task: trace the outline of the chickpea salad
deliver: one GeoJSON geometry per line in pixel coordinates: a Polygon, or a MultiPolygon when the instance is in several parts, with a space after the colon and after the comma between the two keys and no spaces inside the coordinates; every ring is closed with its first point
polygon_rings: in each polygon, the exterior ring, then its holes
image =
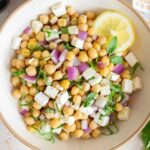
{"type": "Polygon", "coordinates": [[[137,90],[142,89],[142,85],[140,77],[134,75],[138,67],[144,70],[133,52],[129,51],[130,44],[126,42],[134,38],[131,33],[130,26],[124,16],[122,16],[117,12],[105,11],[99,16],[95,12],[89,11],[80,14],[71,6],[65,6],[61,3],[57,3],[51,7],[49,14],[41,14],[37,19],[33,20],[30,25],[25,28],[20,36],[15,36],[12,41],[11,48],[15,50],[15,56],[11,62],[11,80],[13,87],[12,95],[18,100],[19,110],[29,131],[39,134],[46,139],[54,143],[55,139],[55,136],[64,142],[70,138],[80,138],[85,139],[96,138],[103,134],[107,135],[111,135],[118,132],[119,130],[116,123],[119,121],[124,121],[129,119],[130,113],[129,101],[131,101],[131,94],[137,90]],[[124,33],[118,30],[124,30],[119,26],[122,25],[113,23],[119,27],[108,32],[108,29],[111,25],[106,24],[106,20],[109,21],[108,14],[119,18],[120,16],[123,25],[128,25],[128,30],[124,33]],[[104,17],[105,17],[105,25],[101,24],[104,17]],[[131,38],[130,39],[127,35],[129,30],[131,38]],[[110,32],[111,36],[108,35],[110,32]]]}

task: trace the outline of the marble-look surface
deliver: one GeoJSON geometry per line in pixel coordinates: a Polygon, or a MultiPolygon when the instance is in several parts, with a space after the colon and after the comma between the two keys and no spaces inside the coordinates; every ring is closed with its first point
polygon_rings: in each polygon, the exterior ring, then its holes
{"type": "MultiPolygon", "coordinates": [[[[23,144],[14,137],[3,124],[0,120],[0,150],[31,150],[23,144]]],[[[131,140],[125,145],[122,147],[118,149],[120,150],[143,150],[142,142],[141,141],[139,136],[137,137],[136,137],[131,140]]],[[[1,13],[0,14],[0,24],[1,24],[13,10],[23,2],[26,0],[10,0],[10,2],[6,10],[1,13]]]]}

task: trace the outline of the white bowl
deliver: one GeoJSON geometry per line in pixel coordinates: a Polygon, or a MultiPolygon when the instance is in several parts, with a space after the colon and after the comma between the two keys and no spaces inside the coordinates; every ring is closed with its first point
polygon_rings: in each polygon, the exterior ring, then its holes
{"type": "Polygon", "coordinates": [[[89,10],[112,9],[117,10],[122,12],[131,18],[135,25],[137,35],[136,37],[136,41],[132,49],[135,53],[140,61],[145,70],[144,72],[139,71],[139,73],[142,78],[144,86],[143,90],[139,92],[134,96],[132,97],[131,106],[131,116],[129,121],[123,122],[119,124],[120,132],[112,136],[103,136],[97,139],[84,141],[82,140],[70,140],[66,142],[56,141],[56,144],[52,144],[49,142],[29,132],[28,132],[22,119],[18,112],[17,105],[17,101],[12,97],[11,92],[12,87],[10,81],[10,70],[9,72],[10,64],[10,60],[14,54],[14,50],[11,50],[10,45],[13,35],[19,35],[24,28],[29,24],[32,19],[37,18],[38,15],[49,11],[51,5],[61,0],[28,0],[14,12],[4,24],[0,31],[0,76],[1,74],[0,81],[0,117],[5,124],[12,133],[21,141],[28,146],[33,149],[39,149],[46,150],[50,149],[61,150],[78,150],[90,150],[94,148],[94,150],[102,149],[101,150],[115,149],[126,142],[142,128],[147,121],[150,115],[150,51],[150,34],[148,29],[144,23],[130,8],[126,6],[121,2],[114,0],[95,0],[91,1],[83,0],[62,0],[66,5],[71,4],[77,11],[81,12],[89,10]]]}

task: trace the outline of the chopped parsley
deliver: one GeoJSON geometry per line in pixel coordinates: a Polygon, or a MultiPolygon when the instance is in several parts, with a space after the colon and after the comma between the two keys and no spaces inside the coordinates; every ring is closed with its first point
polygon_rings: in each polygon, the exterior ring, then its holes
{"type": "Polygon", "coordinates": [[[63,42],[65,48],[70,51],[71,50],[75,48],[76,47],[72,46],[69,42],[63,42]]]}
{"type": "Polygon", "coordinates": [[[69,34],[68,29],[67,27],[61,27],[60,29],[61,33],[64,33],[69,34]]]}
{"type": "Polygon", "coordinates": [[[25,69],[22,69],[12,72],[12,76],[14,76],[18,77],[24,74],[25,74],[25,69]]]}
{"type": "Polygon", "coordinates": [[[97,65],[95,61],[94,60],[90,62],[89,61],[89,65],[92,69],[96,70],[97,65]]]}
{"type": "Polygon", "coordinates": [[[123,58],[120,56],[112,56],[110,59],[113,64],[122,64],[123,62],[123,58]]]}

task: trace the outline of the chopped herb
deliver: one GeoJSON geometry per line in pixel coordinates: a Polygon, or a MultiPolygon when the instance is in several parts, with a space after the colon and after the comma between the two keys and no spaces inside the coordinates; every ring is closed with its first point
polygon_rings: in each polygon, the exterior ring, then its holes
{"type": "Polygon", "coordinates": [[[29,106],[33,103],[32,102],[29,102],[25,103],[20,103],[19,106],[29,106]]]}
{"type": "Polygon", "coordinates": [[[67,27],[61,27],[60,30],[63,34],[64,33],[69,34],[68,29],[67,27]]]}
{"type": "Polygon", "coordinates": [[[132,67],[130,73],[131,71],[131,76],[133,77],[134,76],[137,69],[140,68],[143,72],[144,70],[144,69],[141,65],[140,63],[137,63],[132,67]]]}
{"type": "Polygon", "coordinates": [[[69,42],[63,42],[64,45],[66,49],[70,51],[71,50],[75,48],[76,47],[72,46],[69,42]]]}
{"type": "Polygon", "coordinates": [[[150,120],[148,123],[142,131],[141,133],[141,137],[143,141],[144,145],[144,147],[145,149],[143,150],[150,150],[150,120]]]}
{"type": "Polygon", "coordinates": [[[43,51],[46,49],[42,46],[40,45],[35,46],[37,47],[31,48],[30,47],[31,52],[38,51],[38,50],[43,51]]]}
{"type": "Polygon", "coordinates": [[[95,62],[98,62],[100,57],[99,55],[98,55],[95,60],[95,62]]]}
{"type": "Polygon", "coordinates": [[[52,129],[50,131],[42,134],[45,139],[52,142],[54,145],[55,141],[55,136],[52,129]]]}
{"type": "Polygon", "coordinates": [[[80,79],[74,82],[75,81],[71,81],[71,84],[76,86],[80,89],[82,89],[82,82],[83,78],[81,77],[80,79]]]}
{"type": "Polygon", "coordinates": [[[95,79],[94,75],[93,77],[89,78],[88,81],[95,79]]]}
{"type": "Polygon", "coordinates": [[[107,48],[107,52],[109,55],[113,54],[117,47],[117,45],[118,41],[117,43],[118,40],[116,36],[114,37],[113,37],[109,44],[107,48]]]}
{"type": "Polygon", "coordinates": [[[115,91],[111,91],[111,92],[108,96],[108,104],[113,105],[113,101],[114,95],[117,93],[115,91]]]}
{"type": "Polygon", "coordinates": [[[27,81],[26,83],[26,79],[25,81],[22,77],[21,79],[21,83],[24,85],[26,85],[27,81]]]}
{"type": "Polygon", "coordinates": [[[25,74],[25,69],[22,69],[12,72],[12,76],[14,76],[18,77],[24,74],[25,74]]]}
{"type": "Polygon", "coordinates": [[[43,31],[48,34],[47,35],[49,38],[51,35],[52,34],[58,34],[58,35],[62,32],[52,30],[46,29],[44,30],[43,31]]]}
{"type": "Polygon", "coordinates": [[[54,109],[48,108],[45,110],[45,113],[54,113],[56,111],[54,109]]]}
{"type": "Polygon", "coordinates": [[[90,62],[89,61],[89,65],[92,69],[96,70],[97,65],[94,60],[90,62]]]}
{"type": "Polygon", "coordinates": [[[104,109],[105,115],[107,116],[111,115],[114,111],[114,108],[109,106],[106,106],[104,109]]]}
{"type": "Polygon", "coordinates": [[[111,58],[111,62],[114,64],[122,64],[123,62],[123,58],[120,56],[112,56],[111,58]]]}
{"type": "Polygon", "coordinates": [[[54,107],[56,112],[61,113],[60,109],[59,109],[57,104],[55,103],[54,102],[54,107]]]}
{"type": "Polygon", "coordinates": [[[89,94],[88,94],[86,98],[85,98],[83,102],[83,106],[86,107],[90,106],[92,102],[93,102],[96,95],[96,94],[97,93],[93,92],[89,94]]]}

